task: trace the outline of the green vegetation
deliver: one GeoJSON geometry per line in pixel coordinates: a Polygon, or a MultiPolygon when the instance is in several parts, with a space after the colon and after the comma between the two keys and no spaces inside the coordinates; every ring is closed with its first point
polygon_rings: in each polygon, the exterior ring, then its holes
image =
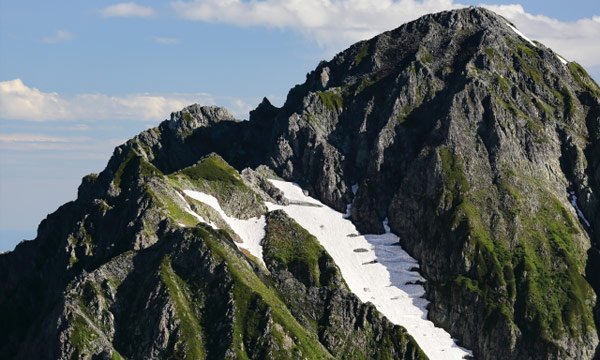
{"type": "Polygon", "coordinates": [[[489,47],[483,49],[484,52],[488,57],[493,58],[499,57],[498,51],[496,49],[489,47]]]}
{"type": "Polygon", "coordinates": [[[510,86],[508,82],[503,76],[499,75],[497,75],[496,78],[496,83],[503,92],[508,93],[510,89],[510,86]]]}
{"type": "Polygon", "coordinates": [[[72,323],[72,331],[70,335],[70,341],[73,345],[78,355],[84,354],[89,352],[89,349],[92,344],[99,336],[93,328],[91,328],[86,319],[82,316],[78,314],[75,314],[72,323]]]}
{"type": "Polygon", "coordinates": [[[441,161],[444,178],[446,182],[446,188],[450,190],[447,194],[450,203],[457,205],[462,200],[468,189],[468,184],[467,179],[464,173],[463,165],[463,161],[452,153],[447,147],[441,147],[439,150],[439,154],[441,161]]]}
{"type": "MultiPolygon", "coordinates": [[[[408,116],[414,109],[414,107],[410,105],[404,105],[400,110],[400,111],[396,117],[397,121],[401,124],[405,122],[406,121],[408,116]]],[[[419,106],[420,104],[420,103],[416,105],[414,106],[419,106]]]]}
{"type": "Polygon", "coordinates": [[[190,122],[194,120],[193,119],[192,115],[188,112],[187,111],[183,113],[183,118],[186,122],[190,122]]]}
{"type": "Polygon", "coordinates": [[[263,243],[263,249],[265,261],[267,265],[272,264],[276,267],[284,268],[293,274],[296,278],[307,286],[329,286],[333,277],[338,273],[337,268],[331,269],[321,268],[320,263],[330,257],[320,244],[317,239],[293,220],[281,212],[271,212],[267,216],[266,236],[263,243]]]}
{"type": "Polygon", "coordinates": [[[153,176],[162,176],[162,173],[153,165],[144,159],[134,150],[130,149],[125,158],[120,164],[114,176],[113,181],[114,185],[118,188],[120,188],[122,183],[128,183],[134,179],[137,172],[142,176],[148,177],[153,176]]]}
{"type": "Polygon", "coordinates": [[[591,312],[586,303],[592,296],[592,290],[581,274],[584,270],[584,265],[579,254],[581,250],[576,247],[573,236],[580,233],[571,215],[552,194],[543,194],[544,203],[536,214],[522,214],[522,222],[524,229],[520,243],[513,253],[512,259],[516,277],[518,294],[515,306],[515,316],[520,328],[548,339],[561,337],[564,329],[576,336],[593,328],[593,320],[591,312]]]}
{"type": "Polygon", "coordinates": [[[248,218],[260,215],[267,211],[259,195],[246,185],[237,171],[216,154],[211,154],[200,160],[197,164],[182,170],[176,173],[169,175],[170,184],[176,188],[183,189],[195,189],[212,195],[219,200],[220,204],[228,215],[240,218],[248,218]]]}
{"type": "Polygon", "coordinates": [[[359,66],[369,53],[369,44],[368,42],[364,42],[361,47],[360,51],[356,53],[353,64],[355,66],[359,66]]]}
{"type": "Polygon", "coordinates": [[[600,97],[600,88],[590,76],[587,72],[582,66],[575,62],[569,62],[568,67],[571,74],[577,83],[583,88],[593,93],[596,97],[600,97]]]}
{"type": "Polygon", "coordinates": [[[433,57],[429,50],[429,49],[428,49],[424,47],[420,49],[420,61],[425,64],[428,64],[432,62],[433,61],[433,57]]]}
{"type": "Polygon", "coordinates": [[[565,112],[570,116],[573,116],[575,112],[574,98],[570,92],[566,87],[567,86],[563,86],[561,89],[562,99],[563,99],[565,112]]]}
{"type": "MultiPolygon", "coordinates": [[[[157,189],[146,188],[146,194],[152,199],[157,202],[159,210],[164,213],[164,215],[170,219],[176,224],[182,224],[186,226],[194,226],[198,223],[197,219],[186,211],[174,201],[176,195],[170,192],[166,193],[157,189]]],[[[148,229],[148,226],[143,227],[148,229]]]]}
{"type": "Polygon", "coordinates": [[[518,189],[523,187],[514,185],[514,181],[524,181],[513,174],[498,184],[498,190],[512,198],[514,203],[505,215],[511,218],[517,218],[520,224],[515,243],[498,234],[489,232],[490,227],[482,217],[486,197],[472,192],[466,177],[462,160],[442,146],[439,150],[444,180],[444,198],[447,204],[452,204],[452,210],[446,215],[455,236],[464,242],[464,250],[472,266],[468,273],[456,275],[452,280],[452,284],[477,295],[485,305],[487,321],[486,326],[494,323],[499,316],[516,325],[524,332],[534,337],[552,341],[563,338],[566,331],[575,336],[594,329],[593,318],[588,303],[593,297],[593,291],[582,275],[584,268],[581,251],[577,246],[574,237],[579,231],[571,215],[553,195],[539,190],[536,197],[542,200],[537,211],[531,211],[518,189]]]}
{"type": "Polygon", "coordinates": [[[221,158],[213,154],[203,158],[200,162],[193,166],[181,170],[180,173],[188,177],[193,180],[203,180],[220,182],[235,186],[242,186],[244,185],[237,171],[230,166],[221,158]]]}
{"type": "Polygon", "coordinates": [[[379,81],[377,80],[367,76],[364,76],[361,81],[359,85],[357,87],[355,91],[355,94],[358,94],[365,90],[367,88],[373,85],[379,81]]]}
{"type": "Polygon", "coordinates": [[[311,124],[314,128],[319,129],[322,131],[326,131],[325,130],[322,123],[320,122],[314,114],[310,113],[306,113],[306,120],[307,120],[309,124],[311,124]]]}
{"type": "Polygon", "coordinates": [[[484,303],[487,311],[486,315],[490,320],[500,316],[510,319],[511,315],[510,297],[512,296],[512,283],[505,278],[510,277],[510,269],[505,269],[503,265],[510,261],[510,256],[502,244],[494,239],[478,210],[478,201],[486,201],[470,193],[470,187],[464,171],[464,165],[461,159],[443,146],[439,151],[442,164],[445,191],[444,195],[448,203],[452,203],[453,207],[449,214],[450,227],[454,230],[454,234],[465,242],[464,246],[467,251],[467,255],[473,265],[468,274],[458,275],[453,279],[453,285],[461,287],[469,292],[478,294],[484,303]]]}
{"type": "Polygon", "coordinates": [[[265,306],[270,309],[270,315],[274,323],[273,337],[276,343],[280,344],[279,348],[285,352],[283,358],[327,359],[332,357],[318,340],[316,334],[310,333],[298,323],[274,289],[264,283],[254,272],[246,261],[236,253],[233,248],[216,238],[207,230],[200,227],[193,229],[204,239],[214,255],[223,260],[227,266],[234,280],[234,295],[236,302],[236,312],[234,328],[234,347],[238,358],[243,359],[251,358],[247,352],[248,342],[257,337],[259,314],[264,314],[265,306]]]}
{"type": "Polygon", "coordinates": [[[540,60],[539,56],[534,49],[533,49],[521,42],[513,44],[516,49],[513,53],[513,55],[516,59],[519,65],[528,77],[532,79],[535,83],[542,84],[544,78],[543,74],[540,70],[540,60]]]}
{"type": "Polygon", "coordinates": [[[532,57],[536,56],[536,51],[528,44],[523,43],[525,42],[518,42],[516,45],[518,51],[528,57],[532,57]]]}
{"type": "Polygon", "coordinates": [[[174,304],[176,315],[179,320],[179,341],[186,347],[182,358],[197,359],[203,359],[205,355],[204,347],[202,337],[202,329],[199,321],[193,309],[199,307],[190,298],[186,283],[176,274],[171,265],[171,260],[168,256],[162,259],[160,266],[160,277],[168,292],[174,304]]]}
{"type": "Polygon", "coordinates": [[[332,111],[338,111],[342,109],[343,105],[343,100],[342,96],[339,92],[334,89],[325,91],[320,91],[316,94],[320,97],[319,98],[326,108],[332,111]]]}

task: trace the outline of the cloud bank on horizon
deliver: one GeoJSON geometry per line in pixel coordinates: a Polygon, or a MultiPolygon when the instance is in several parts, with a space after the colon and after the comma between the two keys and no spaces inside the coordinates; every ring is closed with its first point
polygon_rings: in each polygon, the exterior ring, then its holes
{"type": "MultiPolygon", "coordinates": [[[[392,29],[429,13],[466,7],[466,5],[450,0],[307,0],[302,1],[290,0],[264,0],[247,2],[239,0],[200,0],[184,1],[180,0],[171,3],[171,7],[181,18],[193,21],[220,23],[238,26],[260,26],[274,28],[290,29],[301,33],[321,46],[336,51],[358,41],[370,38],[384,31],[392,29]]],[[[548,46],[569,60],[578,62],[585,66],[600,66],[600,15],[573,21],[562,21],[542,15],[534,15],[526,12],[521,4],[505,5],[482,4],[482,6],[496,12],[511,21],[527,36],[548,46]]]]}
{"type": "Polygon", "coordinates": [[[89,119],[96,120],[152,120],[161,119],[171,112],[196,102],[208,105],[215,104],[215,100],[208,94],[177,94],[165,95],[135,94],[123,96],[110,96],[103,94],[82,94],[71,97],[66,97],[54,92],[45,92],[25,85],[21,79],[0,82],[0,118],[5,119],[40,121],[89,119]]]}

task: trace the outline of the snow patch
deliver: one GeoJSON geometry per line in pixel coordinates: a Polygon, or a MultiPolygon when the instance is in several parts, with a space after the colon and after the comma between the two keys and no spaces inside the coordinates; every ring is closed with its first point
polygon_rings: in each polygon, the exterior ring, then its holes
{"type": "Polygon", "coordinates": [[[581,222],[585,224],[588,228],[591,228],[591,225],[579,207],[577,201],[577,197],[574,191],[569,191],[570,197],[570,201],[576,212],[581,222]]]}
{"type": "MultiPolygon", "coordinates": [[[[176,191],[176,193],[180,199],[184,202],[185,208],[184,206],[184,211],[196,218],[199,222],[205,223],[216,229],[215,225],[210,222],[207,221],[202,217],[192,210],[189,204],[184,197],[180,193],[176,191]]],[[[186,226],[183,224],[179,223],[180,226],[186,226]]]]}
{"type": "MultiPolygon", "coordinates": [[[[344,216],[346,219],[350,219],[351,218],[352,210],[352,203],[348,203],[346,207],[346,212],[344,216]]],[[[351,191],[355,197],[358,190],[358,184],[354,184],[351,187],[351,191]]]]}
{"type": "Polygon", "coordinates": [[[387,233],[380,235],[359,235],[354,225],[342,214],[305,195],[300,187],[293,183],[276,180],[270,180],[272,184],[281,190],[290,202],[287,206],[265,203],[270,211],[281,209],[308,231],[316,237],[338,266],[351,291],[363,302],[370,302],[393,323],[405,327],[430,359],[460,359],[473,355],[470,351],[458,346],[448,333],[427,320],[427,307],[429,302],[423,298],[425,291],[422,284],[426,280],[417,272],[419,265],[399,244],[399,238],[391,232],[386,220],[383,225],[387,233]]]}
{"type": "MultiPolygon", "coordinates": [[[[265,231],[266,221],[265,216],[257,217],[244,220],[228,216],[221,207],[217,199],[213,196],[202,192],[190,190],[184,190],[184,193],[191,198],[201,202],[214,209],[234,232],[240,237],[243,243],[235,243],[240,248],[246,250],[260,261],[264,266],[263,251],[261,242],[265,235],[265,231]]],[[[216,229],[218,229],[213,224],[203,221],[216,229]]]]}
{"type": "Polygon", "coordinates": [[[506,23],[506,25],[518,35],[522,38],[529,42],[529,43],[535,47],[537,47],[537,45],[530,39],[521,32],[516,28],[509,23],[506,23]]]}
{"type": "Polygon", "coordinates": [[[344,218],[347,219],[351,218],[352,208],[352,203],[350,203],[346,205],[346,211],[344,215],[344,218]]]}
{"type": "Polygon", "coordinates": [[[559,60],[563,65],[567,65],[568,63],[568,61],[559,55],[557,53],[556,55],[559,60]]]}

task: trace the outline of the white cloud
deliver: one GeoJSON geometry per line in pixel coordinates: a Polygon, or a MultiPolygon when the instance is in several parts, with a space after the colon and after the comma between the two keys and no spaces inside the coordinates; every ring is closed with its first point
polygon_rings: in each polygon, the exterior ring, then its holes
{"type": "Polygon", "coordinates": [[[196,94],[178,94],[164,95],[136,94],[121,96],[111,96],[103,94],[82,94],[70,97],[63,96],[55,92],[44,92],[38,89],[27,86],[19,79],[0,82],[0,119],[41,121],[56,120],[160,120],[166,118],[172,111],[176,111],[190,104],[195,103],[210,105],[216,102],[209,94],[200,93],[196,94]]]}
{"type": "Polygon", "coordinates": [[[65,137],[50,136],[41,134],[19,133],[14,133],[12,134],[0,134],[0,142],[7,143],[59,143],[80,142],[84,142],[90,139],[86,137],[69,138],[65,137]]]}
{"type": "Polygon", "coordinates": [[[149,17],[155,15],[155,10],[151,7],[139,5],[130,1],[125,3],[120,3],[112,5],[102,9],[100,12],[102,16],[107,17],[149,17]]]}
{"type": "Polygon", "coordinates": [[[251,104],[244,100],[240,99],[230,99],[229,109],[232,113],[233,114],[239,118],[247,118],[250,111],[254,109],[258,103],[258,102],[251,104]]]}
{"type": "MultiPolygon", "coordinates": [[[[323,47],[336,52],[357,41],[369,38],[381,32],[395,28],[402,24],[429,13],[458,8],[466,6],[452,0],[334,0],[258,0],[254,1],[230,0],[197,0],[185,1],[179,0],[171,3],[172,7],[181,18],[197,21],[231,24],[237,26],[258,26],[289,29],[300,32],[323,47]]],[[[575,60],[586,66],[600,65],[600,17],[587,18],[572,22],[564,22],[544,16],[528,14],[521,5],[485,5],[489,8],[501,14],[511,21],[526,35],[549,46],[570,60],[575,60]]]]}
{"type": "Polygon", "coordinates": [[[377,34],[428,13],[462,7],[451,0],[426,0],[422,1],[406,0],[395,1],[389,0],[268,0],[246,2],[239,0],[196,0],[194,1],[175,1],[170,4],[178,15],[186,19],[206,22],[227,23],[240,26],[262,26],[274,28],[289,28],[300,32],[313,39],[321,46],[338,50],[356,41],[372,37],[377,34]]]}
{"type": "Polygon", "coordinates": [[[575,21],[565,22],[542,15],[534,15],[527,13],[521,5],[486,5],[484,6],[500,14],[512,22],[525,34],[529,37],[540,42],[556,51],[568,60],[578,62],[585,66],[596,66],[600,65],[600,17],[584,18],[575,21]]]}
{"type": "Polygon", "coordinates": [[[176,38],[159,36],[156,36],[152,37],[152,39],[155,43],[165,45],[173,45],[179,43],[179,40],[176,38]]]}
{"type": "Polygon", "coordinates": [[[60,29],[54,33],[54,34],[42,37],[41,41],[44,43],[49,44],[53,44],[65,42],[70,40],[74,38],[74,35],[68,31],[60,29]]]}

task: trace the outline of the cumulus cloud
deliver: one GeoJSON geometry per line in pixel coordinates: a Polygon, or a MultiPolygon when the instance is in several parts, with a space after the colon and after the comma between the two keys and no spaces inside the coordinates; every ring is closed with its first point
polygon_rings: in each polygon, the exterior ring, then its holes
{"type": "MultiPolygon", "coordinates": [[[[179,0],[171,3],[172,7],[180,17],[195,21],[225,23],[240,26],[258,26],[288,29],[300,32],[323,47],[336,51],[357,41],[367,39],[381,32],[392,29],[428,13],[465,7],[466,6],[453,0],[332,0],[258,0],[254,1],[230,0],[179,0]]],[[[596,16],[571,22],[564,22],[544,16],[528,14],[521,5],[483,5],[502,15],[512,22],[526,35],[549,46],[570,60],[575,60],[587,66],[600,65],[600,17],[596,16]]]]}
{"type": "Polygon", "coordinates": [[[102,16],[107,17],[149,17],[155,15],[155,10],[151,7],[139,5],[130,1],[125,3],[120,3],[116,4],[103,8],[100,12],[102,16]]]}
{"type": "Polygon", "coordinates": [[[119,120],[161,120],[168,116],[170,112],[178,110],[192,103],[199,103],[207,105],[216,103],[210,94],[177,94],[165,95],[135,94],[123,96],[111,96],[103,94],[82,94],[70,97],[63,96],[55,92],[47,92],[25,85],[20,78],[13,80],[0,82],[0,119],[41,121],[54,120],[102,120],[106,119],[119,120]]]}
{"type": "Polygon", "coordinates": [[[42,37],[41,41],[44,43],[49,44],[53,44],[65,42],[70,40],[74,38],[74,35],[70,32],[65,30],[59,29],[54,34],[42,37]]]}
{"type": "Polygon", "coordinates": [[[589,18],[583,18],[575,21],[565,22],[542,15],[534,15],[527,13],[521,5],[483,5],[486,7],[500,14],[512,22],[525,34],[529,37],[540,42],[556,51],[569,61],[576,61],[585,66],[600,66],[600,17],[596,16],[589,18]]]}
{"type": "Polygon", "coordinates": [[[356,41],[369,38],[383,31],[393,28],[427,13],[462,7],[451,0],[426,0],[422,1],[406,0],[393,1],[389,0],[266,0],[246,2],[239,0],[196,0],[192,1],[175,1],[170,4],[179,16],[186,19],[207,22],[226,23],[242,26],[264,26],[274,28],[289,28],[300,32],[314,40],[321,46],[338,49],[342,46],[346,46],[356,41]]]}

